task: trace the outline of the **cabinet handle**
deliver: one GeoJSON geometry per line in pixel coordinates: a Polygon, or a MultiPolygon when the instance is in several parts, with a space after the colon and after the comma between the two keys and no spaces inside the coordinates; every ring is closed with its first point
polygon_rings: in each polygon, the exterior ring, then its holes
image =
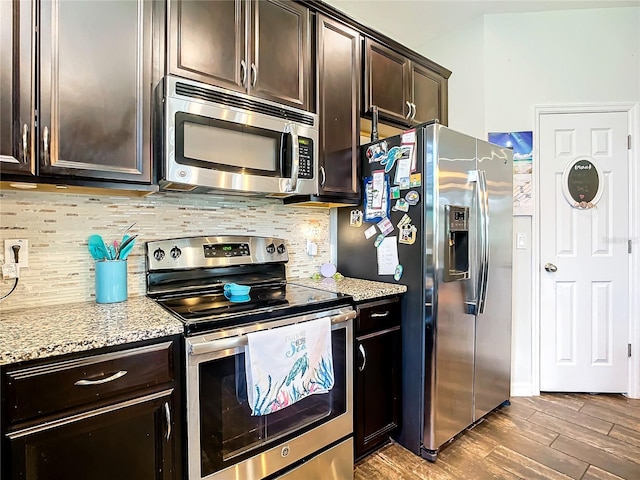
{"type": "Polygon", "coordinates": [[[49,130],[47,126],[45,126],[43,132],[43,138],[44,156],[44,160],[47,164],[48,162],[49,142],[49,130]]]}
{"type": "Polygon", "coordinates": [[[251,65],[252,76],[252,80],[251,87],[254,88],[257,80],[257,68],[254,62],[251,65]]]}
{"type": "Polygon", "coordinates": [[[165,402],[164,407],[165,413],[165,417],[167,429],[166,440],[168,441],[170,440],[171,432],[171,417],[170,408],[168,402],[165,402]]]}
{"type": "Polygon", "coordinates": [[[380,318],[388,316],[389,312],[390,311],[386,311],[382,313],[373,313],[371,314],[371,318],[380,318]]]}
{"type": "Polygon", "coordinates": [[[98,385],[110,382],[118,379],[122,377],[129,372],[122,370],[108,377],[98,380],[79,380],[74,383],[74,385],[79,386],[89,386],[98,385]]]}
{"type": "Polygon", "coordinates": [[[363,358],[363,362],[362,363],[358,368],[358,369],[360,372],[364,371],[364,370],[366,366],[366,355],[365,350],[362,344],[360,343],[358,347],[359,350],[363,358]]]}
{"type": "Polygon", "coordinates": [[[320,170],[322,177],[322,179],[320,185],[322,187],[324,187],[326,180],[326,173],[324,167],[325,166],[320,166],[320,170]]]}
{"type": "Polygon", "coordinates": [[[415,103],[411,103],[413,111],[413,113],[411,117],[411,120],[414,120],[416,115],[416,107],[415,103]]]}
{"type": "Polygon", "coordinates": [[[28,159],[28,127],[26,123],[23,126],[22,138],[23,154],[23,159],[26,163],[28,159]]]}
{"type": "Polygon", "coordinates": [[[241,85],[244,86],[245,86],[247,70],[246,72],[246,64],[245,60],[242,60],[240,64],[241,70],[241,85]]]}
{"type": "Polygon", "coordinates": [[[408,112],[406,116],[405,117],[408,121],[410,117],[412,109],[411,108],[411,103],[407,101],[406,100],[406,104],[408,108],[408,112]]]}

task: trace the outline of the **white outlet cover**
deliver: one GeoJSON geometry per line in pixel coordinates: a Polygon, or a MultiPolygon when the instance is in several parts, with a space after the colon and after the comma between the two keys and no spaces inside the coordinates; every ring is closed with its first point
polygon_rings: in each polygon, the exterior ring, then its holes
{"type": "Polygon", "coordinates": [[[5,239],[4,250],[4,264],[14,263],[14,256],[12,248],[13,245],[20,245],[19,256],[19,261],[18,265],[22,268],[27,268],[29,263],[28,248],[28,240],[24,239],[5,239]]]}

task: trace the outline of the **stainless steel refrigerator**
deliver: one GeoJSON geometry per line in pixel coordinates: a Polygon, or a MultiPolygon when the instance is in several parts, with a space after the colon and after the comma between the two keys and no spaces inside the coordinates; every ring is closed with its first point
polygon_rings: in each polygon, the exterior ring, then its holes
{"type": "Polygon", "coordinates": [[[346,276],[407,285],[407,292],[402,299],[402,419],[399,431],[394,435],[399,443],[422,457],[434,461],[441,447],[493,409],[508,401],[510,392],[512,297],[512,197],[513,151],[452,130],[437,123],[427,123],[399,135],[360,148],[363,202],[359,207],[337,209],[337,270],[346,276]]]}

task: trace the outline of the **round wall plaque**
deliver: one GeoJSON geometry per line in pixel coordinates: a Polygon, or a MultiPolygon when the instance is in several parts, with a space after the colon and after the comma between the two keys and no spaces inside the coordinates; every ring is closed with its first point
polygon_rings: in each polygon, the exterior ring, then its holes
{"type": "Polygon", "coordinates": [[[593,208],[601,198],[604,178],[602,171],[593,158],[585,157],[578,157],[568,164],[563,173],[563,192],[567,200],[572,207],[582,209],[593,208]]]}

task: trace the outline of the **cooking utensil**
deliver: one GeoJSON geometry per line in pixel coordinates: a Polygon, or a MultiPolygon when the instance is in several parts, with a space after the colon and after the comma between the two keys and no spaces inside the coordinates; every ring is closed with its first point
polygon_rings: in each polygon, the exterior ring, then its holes
{"type": "Polygon", "coordinates": [[[134,245],[135,240],[138,235],[137,234],[127,238],[123,240],[117,253],[116,254],[116,259],[126,259],[126,258],[130,252],[134,245]]]}
{"type": "Polygon", "coordinates": [[[109,258],[109,253],[101,236],[95,234],[88,237],[88,245],[89,251],[92,256],[95,260],[104,260],[109,258]]]}

